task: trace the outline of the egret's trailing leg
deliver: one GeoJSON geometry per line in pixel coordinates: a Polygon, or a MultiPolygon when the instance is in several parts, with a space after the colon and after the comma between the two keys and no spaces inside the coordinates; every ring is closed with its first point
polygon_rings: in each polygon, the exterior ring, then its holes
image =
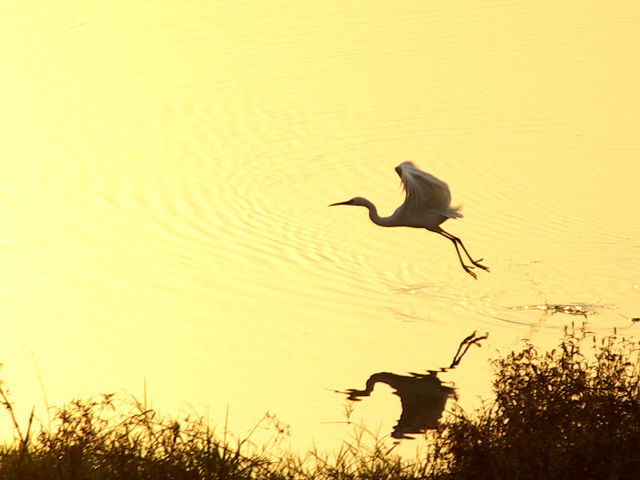
{"type": "Polygon", "coordinates": [[[455,247],[461,264],[464,270],[477,280],[477,275],[469,269],[475,268],[466,265],[463,260],[459,250],[458,245],[462,248],[470,262],[476,267],[480,268],[486,271],[489,271],[489,268],[479,263],[483,260],[482,258],[478,260],[473,260],[460,238],[457,237],[441,229],[439,229],[438,233],[451,240],[455,247]]]}

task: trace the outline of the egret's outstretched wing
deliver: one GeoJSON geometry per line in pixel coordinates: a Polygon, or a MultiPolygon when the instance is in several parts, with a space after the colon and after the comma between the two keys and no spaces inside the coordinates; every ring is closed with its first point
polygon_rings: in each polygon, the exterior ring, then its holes
{"type": "Polygon", "coordinates": [[[400,177],[406,194],[406,204],[413,209],[425,211],[426,210],[434,210],[439,212],[443,215],[452,218],[459,218],[463,216],[459,211],[461,207],[451,207],[451,196],[449,188],[446,183],[431,175],[416,168],[412,162],[404,162],[397,167],[396,170],[400,177]]]}

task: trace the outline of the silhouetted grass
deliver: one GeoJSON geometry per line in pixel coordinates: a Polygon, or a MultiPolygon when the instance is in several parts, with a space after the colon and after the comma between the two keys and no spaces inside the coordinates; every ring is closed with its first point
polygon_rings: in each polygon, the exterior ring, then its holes
{"type": "Polygon", "coordinates": [[[160,416],[130,397],[102,395],[86,400],[75,400],[57,410],[50,425],[33,428],[33,413],[22,432],[3,388],[0,384],[0,401],[8,410],[16,430],[15,440],[0,447],[0,479],[87,479],[235,479],[276,480],[481,479],[640,479],[640,379],[639,344],[610,336],[597,344],[590,338],[568,331],[557,349],[543,353],[530,343],[495,362],[494,399],[470,416],[454,405],[448,419],[435,430],[428,432],[425,450],[415,458],[405,459],[396,454],[394,444],[360,426],[353,426],[353,436],[334,452],[284,453],[273,447],[287,432],[274,417],[264,416],[274,434],[273,440],[260,448],[252,443],[250,437],[239,439],[223,431],[220,438],[201,417],[190,416],[177,420],[160,416]]]}
{"type": "MultiPolygon", "coordinates": [[[[248,479],[268,477],[271,463],[266,454],[252,447],[248,439],[234,441],[218,438],[201,417],[187,417],[180,420],[159,417],[156,412],[146,409],[132,397],[101,395],[88,400],[75,400],[57,411],[50,426],[42,429],[35,438],[25,438],[19,433],[19,442],[0,447],[0,478],[53,479],[248,479]],[[243,454],[244,449],[252,453],[243,454]]],[[[2,390],[3,402],[13,416],[13,411],[2,390]]],[[[16,420],[13,424],[20,433],[16,420]]]]}

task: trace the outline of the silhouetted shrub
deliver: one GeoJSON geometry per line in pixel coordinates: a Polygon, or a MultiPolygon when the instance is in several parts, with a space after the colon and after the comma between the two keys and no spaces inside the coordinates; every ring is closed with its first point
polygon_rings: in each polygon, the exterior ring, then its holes
{"type": "Polygon", "coordinates": [[[437,440],[443,477],[454,479],[586,479],[640,479],[640,416],[638,344],[614,337],[605,338],[598,346],[592,339],[594,354],[590,358],[583,354],[586,338],[569,330],[558,348],[543,354],[530,343],[520,352],[514,352],[494,362],[496,376],[493,385],[496,400],[469,419],[463,414],[449,421],[437,440]]]}

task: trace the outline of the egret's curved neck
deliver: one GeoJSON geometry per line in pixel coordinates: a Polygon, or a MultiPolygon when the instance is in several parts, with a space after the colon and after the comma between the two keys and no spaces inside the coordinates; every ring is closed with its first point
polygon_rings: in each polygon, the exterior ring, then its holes
{"type": "Polygon", "coordinates": [[[386,227],[395,226],[392,222],[392,217],[381,217],[378,215],[376,206],[368,200],[363,198],[361,201],[360,205],[366,207],[369,212],[369,216],[372,222],[380,226],[386,227]]]}

